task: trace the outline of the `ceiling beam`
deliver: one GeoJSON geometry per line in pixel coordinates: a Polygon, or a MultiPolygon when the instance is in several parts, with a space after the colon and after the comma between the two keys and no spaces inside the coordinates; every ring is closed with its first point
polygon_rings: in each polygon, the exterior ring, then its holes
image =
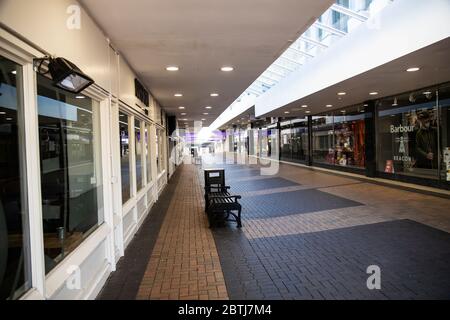
{"type": "Polygon", "coordinates": [[[363,15],[353,10],[347,8],[343,6],[337,4],[333,4],[330,9],[337,12],[344,14],[350,17],[358,20],[362,22],[364,22],[369,18],[365,15],[363,15]]]}

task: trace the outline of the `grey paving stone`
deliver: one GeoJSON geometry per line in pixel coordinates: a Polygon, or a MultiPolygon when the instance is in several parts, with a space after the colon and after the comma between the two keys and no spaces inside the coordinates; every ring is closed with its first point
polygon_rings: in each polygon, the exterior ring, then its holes
{"type": "MultiPolygon", "coordinates": [[[[256,273],[254,281],[259,284],[259,289],[263,295],[265,288],[271,288],[270,294],[278,294],[284,299],[359,299],[363,300],[406,299],[450,299],[450,278],[447,273],[450,268],[450,234],[410,220],[400,220],[369,225],[298,235],[294,235],[251,240],[246,239],[242,234],[230,233],[229,229],[213,230],[226,282],[230,274],[235,272],[233,260],[226,261],[231,255],[222,253],[237,250],[235,243],[249,242],[247,246],[240,246],[246,251],[240,251],[238,255],[257,257],[266,272],[256,273]],[[382,290],[367,290],[366,283],[367,277],[366,268],[371,264],[379,265],[381,269],[382,290]],[[260,242],[269,242],[273,251],[266,252],[260,242]],[[304,247],[303,243],[314,244],[304,247]],[[273,261],[269,258],[273,253],[273,261]],[[238,236],[235,241],[230,240],[238,236]]],[[[242,296],[241,291],[247,292],[242,284],[237,283],[228,288],[230,298],[242,296]]],[[[240,270],[251,269],[252,265],[244,266],[240,264],[240,270]]],[[[256,297],[255,291],[251,291],[246,297],[256,297]]]]}
{"type": "Polygon", "coordinates": [[[313,189],[295,191],[246,197],[241,200],[243,219],[257,219],[279,217],[295,214],[301,214],[336,209],[359,206],[363,205],[357,202],[333,195],[328,193],[313,189]]]}

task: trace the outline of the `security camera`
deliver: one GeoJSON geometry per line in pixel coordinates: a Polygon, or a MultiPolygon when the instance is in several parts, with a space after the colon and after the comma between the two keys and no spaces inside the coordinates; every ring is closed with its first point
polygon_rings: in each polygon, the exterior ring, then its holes
{"type": "Polygon", "coordinates": [[[410,94],[409,99],[410,102],[413,103],[416,101],[416,96],[415,98],[414,94],[410,94]]]}

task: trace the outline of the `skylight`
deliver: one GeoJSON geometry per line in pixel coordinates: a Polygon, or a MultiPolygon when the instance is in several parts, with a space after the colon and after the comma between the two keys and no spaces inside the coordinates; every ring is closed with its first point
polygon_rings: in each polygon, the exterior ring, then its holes
{"type": "Polygon", "coordinates": [[[295,41],[286,50],[282,55],[257,78],[241,95],[238,99],[221,114],[211,126],[213,130],[219,127],[252,106],[241,102],[245,100],[250,104],[259,96],[268,91],[284,78],[304,65],[330,47],[337,41],[350,33],[361,24],[380,11],[394,0],[338,0],[324,13],[295,41]]]}

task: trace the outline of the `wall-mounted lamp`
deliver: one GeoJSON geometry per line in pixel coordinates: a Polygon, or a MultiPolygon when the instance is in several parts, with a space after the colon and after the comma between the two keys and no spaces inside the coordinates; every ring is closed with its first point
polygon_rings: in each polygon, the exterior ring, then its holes
{"type": "Polygon", "coordinates": [[[46,57],[35,60],[35,65],[37,65],[37,72],[42,75],[50,74],[53,81],[54,85],[64,90],[77,94],[79,93],[94,83],[94,80],[81,71],[76,65],[66,59],[62,58],[46,57]],[[48,62],[48,71],[44,72],[42,70],[42,66],[44,62],[48,62]]]}

